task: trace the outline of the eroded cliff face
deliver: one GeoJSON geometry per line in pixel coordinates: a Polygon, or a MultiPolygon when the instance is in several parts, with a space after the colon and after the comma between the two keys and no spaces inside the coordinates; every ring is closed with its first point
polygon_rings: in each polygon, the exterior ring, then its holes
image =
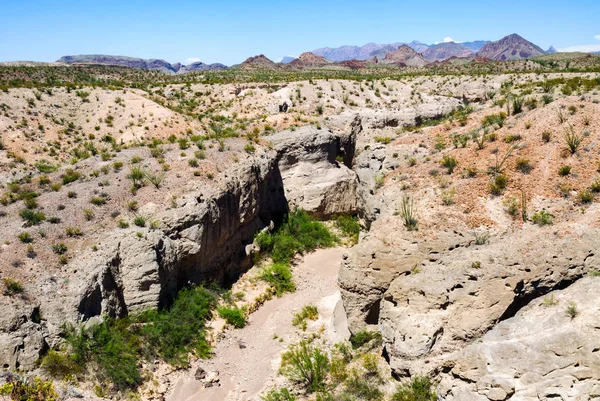
{"type": "Polygon", "coordinates": [[[68,284],[47,276],[39,285],[40,291],[32,295],[35,299],[17,300],[0,319],[0,364],[6,369],[32,369],[45,350],[58,344],[63,323],[77,324],[97,320],[104,316],[120,317],[136,311],[168,305],[183,286],[214,280],[226,284],[234,281],[251,266],[254,234],[280,220],[291,207],[303,208],[321,218],[334,213],[356,213],[356,174],[345,164],[352,165],[355,134],[335,135],[327,130],[306,127],[274,135],[275,150],[264,153],[238,166],[227,169],[215,187],[189,194],[177,201],[177,206],[158,213],[154,217],[159,223],[157,229],[134,227],[106,233],[97,250],[72,261],[67,268],[69,273],[68,284]]]}

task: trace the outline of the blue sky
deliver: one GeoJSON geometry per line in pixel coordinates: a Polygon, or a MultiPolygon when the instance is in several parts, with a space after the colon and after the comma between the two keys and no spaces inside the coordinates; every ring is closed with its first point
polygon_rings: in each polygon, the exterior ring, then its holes
{"type": "Polygon", "coordinates": [[[335,47],[345,44],[408,42],[414,39],[430,44],[450,37],[457,41],[485,39],[496,40],[510,33],[518,33],[545,49],[552,45],[559,49],[588,47],[574,49],[600,51],[600,0],[542,1],[511,0],[405,1],[373,0],[369,1],[287,0],[224,1],[156,0],[139,1],[115,0],[94,1],[82,0],[49,1],[33,0],[0,0],[0,61],[19,60],[53,61],[64,55],[94,53],[165,59],[170,62],[198,59],[207,62],[238,63],[250,56],[262,53],[276,61],[285,55],[297,55],[304,51],[326,46],[335,47]]]}

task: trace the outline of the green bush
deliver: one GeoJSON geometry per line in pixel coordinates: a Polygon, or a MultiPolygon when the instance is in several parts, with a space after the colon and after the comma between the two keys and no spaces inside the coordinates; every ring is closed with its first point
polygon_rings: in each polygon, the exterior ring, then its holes
{"type": "Polygon", "coordinates": [[[291,348],[282,355],[281,373],[289,379],[302,384],[306,387],[309,392],[313,392],[323,388],[327,374],[329,363],[329,359],[326,353],[318,347],[306,340],[304,340],[299,343],[290,347],[291,348]]]}
{"type": "Polygon", "coordinates": [[[566,176],[570,174],[571,170],[571,166],[567,165],[564,165],[560,167],[558,172],[560,176],[566,176]]]}
{"type": "Polygon", "coordinates": [[[382,337],[380,332],[369,331],[364,329],[354,333],[350,337],[350,341],[354,349],[359,348],[368,343],[374,340],[374,346],[379,346],[382,341],[382,337]]]}
{"type": "Polygon", "coordinates": [[[244,307],[241,308],[236,306],[231,307],[229,306],[221,306],[217,308],[217,312],[227,323],[232,325],[236,328],[241,328],[245,327],[246,323],[246,308],[244,307]]]}
{"type": "Polygon", "coordinates": [[[83,370],[82,366],[78,362],[73,354],[62,353],[51,349],[41,360],[41,366],[44,371],[52,377],[62,379],[80,374],[83,370]]]}
{"type": "Polygon", "coordinates": [[[40,212],[36,212],[35,210],[31,209],[23,209],[20,213],[20,217],[26,222],[25,225],[28,226],[38,225],[43,221],[46,219],[44,213],[40,212]]]}
{"type": "MultiPolygon", "coordinates": [[[[203,287],[194,287],[181,290],[171,307],[161,310],[148,310],[138,315],[117,319],[108,318],[98,325],[77,330],[69,327],[66,331],[66,340],[70,348],[70,357],[77,367],[84,371],[90,361],[97,369],[96,375],[101,381],[111,383],[116,390],[133,389],[142,383],[142,377],[138,366],[140,359],[152,360],[156,358],[160,358],[172,364],[184,367],[187,363],[187,354],[192,351],[200,357],[208,357],[210,348],[205,335],[205,323],[216,303],[215,296],[203,287]]],[[[62,373],[62,365],[69,360],[58,361],[53,356],[51,360],[55,368],[60,361],[56,373],[62,373]]]]}
{"type": "Polygon", "coordinates": [[[80,173],[70,168],[65,170],[65,173],[61,176],[63,185],[66,185],[77,180],[81,177],[80,173]]]}
{"type": "Polygon", "coordinates": [[[291,269],[288,263],[275,263],[263,267],[262,271],[258,277],[260,279],[269,283],[276,296],[280,297],[287,292],[295,292],[296,287],[293,281],[291,269]]]}
{"type": "Polygon", "coordinates": [[[257,235],[256,240],[261,250],[261,253],[270,255],[275,263],[289,263],[296,254],[312,251],[318,248],[323,248],[333,246],[337,240],[324,224],[315,220],[302,210],[296,210],[290,213],[282,225],[273,233],[263,231],[257,235]]]}
{"type": "Polygon", "coordinates": [[[441,165],[447,169],[448,170],[448,174],[452,174],[454,170],[458,164],[457,159],[453,157],[448,155],[444,155],[441,161],[440,160],[441,165]]]}
{"type": "Polygon", "coordinates": [[[541,226],[546,225],[552,224],[554,216],[546,211],[545,210],[541,210],[532,215],[531,220],[536,224],[541,226]]]}
{"type": "Polygon", "coordinates": [[[428,377],[415,377],[409,382],[398,386],[396,391],[392,397],[392,401],[436,401],[437,397],[431,389],[432,385],[428,377]]]}
{"type": "Polygon", "coordinates": [[[360,231],[360,225],[357,218],[353,216],[345,215],[340,215],[334,217],[335,226],[342,231],[343,234],[351,239],[354,243],[358,242],[360,231]]]}

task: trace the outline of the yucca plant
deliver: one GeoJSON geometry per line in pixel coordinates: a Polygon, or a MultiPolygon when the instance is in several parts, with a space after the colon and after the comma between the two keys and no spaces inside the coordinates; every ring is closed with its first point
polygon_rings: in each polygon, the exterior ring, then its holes
{"type": "Polygon", "coordinates": [[[582,134],[577,134],[572,126],[569,125],[568,127],[565,127],[564,139],[571,154],[576,154],[577,150],[583,141],[584,138],[582,134]]]}
{"type": "Polygon", "coordinates": [[[405,227],[410,231],[416,230],[417,228],[418,221],[415,208],[413,199],[406,195],[402,198],[401,207],[400,213],[403,219],[405,227]]]}

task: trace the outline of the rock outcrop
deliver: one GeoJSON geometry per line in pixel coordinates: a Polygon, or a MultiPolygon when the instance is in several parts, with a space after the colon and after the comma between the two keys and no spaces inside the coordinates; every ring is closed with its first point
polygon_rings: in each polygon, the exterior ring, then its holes
{"type": "Polygon", "coordinates": [[[284,131],[269,137],[278,155],[278,163],[284,185],[286,198],[291,208],[299,207],[321,218],[330,216],[334,214],[357,214],[356,175],[351,169],[354,156],[357,124],[348,135],[337,136],[327,130],[307,126],[294,131],[284,131]]]}
{"type": "Polygon", "coordinates": [[[526,401],[553,399],[572,400],[590,400],[600,397],[600,354],[597,338],[600,325],[598,278],[590,277],[581,280],[564,290],[553,292],[542,299],[537,298],[515,316],[500,323],[476,342],[471,344],[450,359],[453,366],[449,372],[442,374],[438,392],[443,399],[449,401],[478,401],[516,399],[526,401]],[[567,308],[574,308],[573,317],[566,313],[567,308]]]}
{"type": "MultiPolygon", "coordinates": [[[[498,370],[517,368],[516,360],[498,358],[500,346],[493,339],[506,335],[506,330],[496,324],[510,319],[524,306],[539,297],[572,284],[600,264],[595,251],[600,245],[598,229],[556,236],[549,231],[530,226],[519,232],[510,232],[493,239],[487,244],[477,245],[474,232],[470,235],[456,231],[440,232],[433,237],[416,236],[399,226],[393,245],[369,234],[349,252],[340,274],[340,285],[351,332],[376,324],[383,335],[385,352],[395,375],[401,377],[422,374],[436,375],[445,372],[454,384],[445,384],[448,394],[463,394],[451,386],[468,387],[472,393],[480,392],[490,398],[448,398],[459,400],[476,399],[495,400],[508,398],[495,398],[499,391],[490,391],[490,364],[496,364],[498,370]],[[493,329],[497,334],[483,335],[493,329]],[[482,342],[472,343],[480,337],[482,342]]],[[[575,339],[586,339],[586,351],[591,358],[591,339],[578,330],[575,339]]],[[[506,338],[503,350],[508,350],[513,342],[506,338]]],[[[556,327],[557,342],[565,334],[556,327]]],[[[544,340],[541,336],[536,346],[543,349],[544,340]]],[[[543,364],[541,354],[536,354],[537,363],[543,364]]],[[[538,377],[541,386],[551,383],[538,377]]],[[[527,347],[522,342],[512,347],[527,347]]]]}

